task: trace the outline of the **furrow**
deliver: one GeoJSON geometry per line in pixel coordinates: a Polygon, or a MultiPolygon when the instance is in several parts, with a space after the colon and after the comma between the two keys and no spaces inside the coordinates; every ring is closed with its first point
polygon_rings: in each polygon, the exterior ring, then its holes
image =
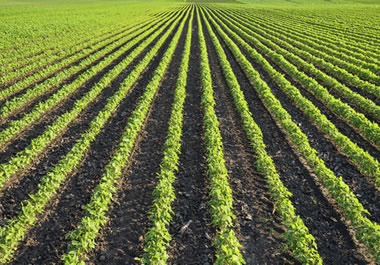
{"type": "Polygon", "coordinates": [[[183,124],[183,112],[186,95],[187,75],[188,70],[191,46],[193,18],[194,11],[193,9],[188,22],[188,27],[177,80],[169,123],[168,134],[163,149],[163,157],[160,166],[160,170],[157,177],[159,181],[152,193],[153,197],[153,205],[149,213],[149,219],[151,224],[149,230],[145,233],[144,252],[141,258],[142,264],[155,264],[166,263],[168,259],[167,249],[170,245],[171,236],[168,227],[171,220],[173,211],[171,206],[175,198],[175,191],[172,183],[177,179],[175,175],[178,168],[181,145],[181,140],[183,124]]]}
{"type": "Polygon", "coordinates": [[[229,178],[224,158],[222,138],[219,127],[219,122],[215,112],[215,102],[206,43],[203,32],[202,25],[200,18],[200,9],[197,8],[198,33],[199,37],[200,57],[201,61],[200,66],[202,86],[202,95],[201,102],[203,113],[203,121],[208,168],[207,172],[209,177],[209,204],[212,221],[211,222],[216,229],[217,233],[214,244],[216,248],[215,261],[216,264],[246,264],[240,252],[241,245],[237,239],[233,227],[233,221],[236,217],[233,213],[233,202],[232,191],[228,182],[229,178]]]}

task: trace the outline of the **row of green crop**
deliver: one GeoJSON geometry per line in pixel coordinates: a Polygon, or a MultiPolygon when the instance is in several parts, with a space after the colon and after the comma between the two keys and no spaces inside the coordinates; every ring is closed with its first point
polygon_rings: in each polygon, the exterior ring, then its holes
{"type": "Polygon", "coordinates": [[[225,163],[223,152],[223,148],[222,137],[219,128],[219,124],[214,107],[216,103],[214,99],[211,74],[209,65],[207,48],[201,22],[199,9],[198,7],[197,12],[198,30],[200,50],[200,65],[201,81],[203,90],[202,94],[201,103],[203,110],[203,122],[208,169],[209,181],[209,201],[212,224],[217,230],[216,240],[214,244],[216,247],[216,259],[215,264],[246,264],[240,252],[241,247],[232,228],[233,226],[233,220],[235,217],[232,210],[233,206],[233,202],[232,191],[228,182],[228,172],[225,163]]]}
{"type": "Polygon", "coordinates": [[[20,170],[28,166],[56,137],[60,135],[73,120],[85,109],[87,105],[95,99],[102,91],[106,87],[142,52],[143,52],[148,45],[153,42],[158,35],[163,31],[165,27],[173,21],[177,17],[174,17],[165,23],[165,25],[157,28],[152,28],[155,32],[130,53],[130,54],[110,71],[105,74],[84,96],[76,101],[72,109],[59,117],[39,136],[31,141],[30,145],[10,159],[10,161],[0,165],[0,187],[3,186],[4,182],[20,170]]]}
{"type": "Polygon", "coordinates": [[[328,43],[324,42],[314,35],[309,37],[307,34],[303,34],[297,31],[293,28],[293,24],[287,25],[279,24],[273,25],[272,21],[268,23],[268,21],[264,22],[256,17],[249,16],[244,12],[238,12],[230,10],[235,14],[243,18],[243,17],[261,28],[265,31],[268,29],[272,31],[289,37],[293,39],[303,43],[320,51],[328,54],[335,57],[351,63],[357,66],[371,71],[375,74],[379,74],[380,72],[378,63],[371,62],[371,58],[369,58],[351,51],[343,47],[341,47],[333,43],[328,43]]]}
{"type": "MultiPolygon", "coordinates": [[[[346,219],[350,221],[355,231],[355,237],[367,247],[369,252],[375,256],[376,260],[380,261],[380,227],[375,223],[370,221],[366,216],[368,213],[356,197],[350,190],[348,186],[343,182],[341,178],[336,177],[332,171],[325,166],[324,161],[318,158],[317,151],[311,147],[306,136],[296,124],[292,121],[291,117],[282,106],[278,99],[274,96],[266,83],[261,79],[259,74],[241,53],[239,49],[231,48],[231,44],[232,40],[219,28],[217,28],[219,33],[223,36],[223,39],[228,39],[227,44],[237,60],[256,89],[265,105],[271,113],[280,123],[289,136],[291,141],[311,168],[332,197],[340,207],[346,219]]],[[[224,22],[217,17],[209,14],[208,18],[215,26],[219,24],[234,38],[253,58],[257,58],[256,51],[247,43],[225,25],[224,22]]],[[[239,31],[240,29],[234,27],[234,30],[239,31]]],[[[278,72],[275,76],[281,76],[278,72]]]]}
{"type": "Polygon", "coordinates": [[[183,111],[186,95],[187,75],[191,45],[192,35],[193,15],[194,11],[192,11],[188,24],[187,34],[183,51],[182,58],[174,94],[174,101],[172,105],[172,110],[169,125],[167,138],[164,145],[163,152],[164,156],[160,165],[160,171],[157,177],[158,183],[153,192],[153,205],[151,209],[149,218],[151,226],[145,236],[144,253],[140,261],[144,264],[165,265],[168,258],[167,250],[171,237],[168,230],[169,222],[171,221],[173,212],[171,205],[175,198],[175,194],[173,184],[176,178],[175,174],[178,169],[179,157],[181,147],[181,143],[183,120],[183,111]]]}
{"type": "MultiPolygon", "coordinates": [[[[293,65],[286,60],[283,56],[268,48],[257,40],[251,35],[252,31],[251,31],[241,24],[234,20],[229,19],[226,23],[232,27],[237,32],[251,43],[256,46],[269,57],[286,72],[300,83],[314,95],[318,99],[323,102],[337,115],[348,122],[350,125],[361,133],[365,139],[379,147],[380,145],[380,129],[377,123],[371,122],[361,113],[358,113],[347,104],[342,102],[331,95],[326,88],[317,83],[314,79],[307,76],[304,72],[300,71],[293,65]]],[[[285,49],[283,52],[286,53],[285,49]]]]}
{"type": "MultiPolygon", "coordinates": [[[[147,86],[144,93],[140,98],[137,106],[130,117],[117,149],[111,160],[105,167],[105,172],[102,177],[91,198],[91,201],[85,207],[85,215],[74,231],[70,235],[71,241],[69,244],[67,253],[62,258],[64,264],[84,264],[83,260],[87,259],[85,254],[95,247],[95,240],[100,230],[107,220],[107,212],[113,196],[117,190],[116,187],[119,179],[122,175],[123,170],[128,164],[130,155],[135,144],[137,137],[143,126],[155,95],[157,93],[160,83],[171,60],[189,14],[190,9],[188,9],[184,18],[183,17],[179,27],[168,47],[155,72],[152,79],[147,86]]],[[[154,47],[159,47],[174,29],[174,23],[172,26],[154,47]]],[[[152,50],[148,55],[153,58],[158,49],[152,50]]]]}
{"type": "MultiPolygon", "coordinates": [[[[85,58],[78,64],[76,64],[62,71],[48,79],[27,90],[26,92],[7,101],[0,107],[0,120],[4,120],[14,113],[14,112],[31,103],[35,99],[47,93],[72,76],[82,71],[87,67],[92,65],[95,62],[108,54],[115,49],[119,49],[118,51],[113,53],[100,63],[106,66],[105,62],[109,60],[110,57],[115,58],[123,53],[122,52],[128,50],[125,48],[130,48],[145,36],[144,32],[152,32],[148,30],[160,21],[159,20],[151,22],[145,23],[138,29],[131,30],[125,33],[125,35],[119,36],[115,39],[105,41],[105,43],[102,42],[95,46],[94,47],[94,51],[89,51],[90,55],[85,58]],[[131,39],[132,41],[128,43],[131,39]]],[[[94,66],[87,71],[92,73],[92,75],[85,75],[87,79],[96,74],[97,71],[93,71],[98,67],[94,66]]],[[[65,96],[70,94],[68,93],[64,93],[65,96]]]]}
{"type": "MultiPolygon", "coordinates": [[[[322,260],[318,253],[314,237],[309,233],[308,229],[304,224],[301,218],[295,214],[295,209],[290,200],[291,193],[287,189],[282,183],[274,165],[272,158],[266,152],[262,133],[260,129],[253,119],[243,93],[237,80],[233,70],[217,37],[213,31],[206,17],[204,20],[213,43],[228,86],[231,92],[236,108],[240,115],[245,132],[257,160],[257,168],[266,178],[269,190],[276,206],[280,213],[282,218],[282,223],[286,226],[288,231],[284,235],[297,260],[304,264],[321,264],[322,260]]],[[[215,26],[228,46],[236,51],[243,60],[243,56],[239,51],[235,43],[224,34],[218,25],[214,23],[215,26]]]]}
{"type": "Polygon", "coordinates": [[[360,55],[367,61],[379,63],[379,57],[376,51],[371,51],[366,47],[361,44],[354,41],[347,41],[336,35],[327,31],[322,31],[318,29],[308,26],[300,22],[297,18],[293,19],[289,17],[290,12],[284,16],[279,16],[271,14],[273,12],[267,12],[264,14],[260,14],[260,12],[255,12],[255,17],[259,17],[259,18],[267,23],[271,23],[276,25],[281,24],[287,25],[287,28],[291,28],[295,30],[303,35],[305,34],[308,36],[315,36],[326,43],[332,43],[340,47],[343,47],[350,51],[354,52],[360,55]],[[297,21],[297,23],[294,22],[297,21]]]}
{"type": "Polygon", "coordinates": [[[1,248],[0,255],[0,261],[5,262],[10,260],[19,242],[24,236],[28,229],[36,223],[38,219],[37,214],[43,212],[46,205],[57,192],[66,179],[78,165],[88,150],[91,144],[96,138],[109,119],[116,110],[121,102],[126,96],[133,85],[150,62],[180,19],[178,16],[173,24],[122,83],[119,89],[114,95],[107,99],[107,104],[99,113],[95,119],[91,122],[89,130],[82,134],[80,138],[72,148],[58,163],[49,173],[42,178],[38,191],[34,194],[30,195],[30,199],[23,205],[19,215],[9,221],[7,225],[1,229],[0,236],[0,244],[1,248]]]}
{"type": "MultiPolygon", "coordinates": [[[[316,68],[313,64],[309,63],[296,55],[294,52],[295,48],[287,43],[267,33],[267,32],[271,33],[270,30],[265,31],[258,29],[257,25],[250,25],[247,21],[236,16],[231,16],[235,21],[244,26],[246,30],[251,36],[256,38],[277,52],[296,65],[301,70],[317,78],[341,95],[347,98],[352,103],[357,105],[365,112],[370,114],[380,120],[380,107],[378,106],[372,101],[354,92],[343,84],[316,68]],[[293,52],[289,52],[290,49],[293,52]]],[[[380,89],[374,85],[367,82],[359,87],[366,91],[373,94],[380,99],[380,89]]],[[[336,67],[328,63],[322,62],[329,73],[332,72],[341,72],[336,67]]],[[[303,54],[309,54],[306,52],[298,49],[296,50],[303,54]]],[[[357,80],[362,81],[353,75],[352,80],[357,80]]],[[[320,61],[319,59],[309,55],[315,59],[314,62],[320,61]]]]}
{"type": "MultiPolygon", "coordinates": [[[[367,69],[363,68],[359,61],[359,65],[356,65],[349,62],[351,56],[344,56],[344,54],[339,54],[343,59],[336,57],[335,53],[336,52],[326,47],[316,45],[314,41],[309,41],[302,37],[298,37],[291,34],[284,30],[278,31],[280,32],[274,30],[275,28],[268,25],[265,29],[266,32],[269,32],[273,35],[285,41],[289,44],[292,44],[292,51],[299,51],[294,46],[298,47],[300,50],[308,52],[307,56],[303,56],[303,57],[321,67],[329,71],[330,74],[335,74],[335,73],[331,71],[331,67],[327,64],[329,62],[335,66],[335,72],[340,75],[336,76],[350,82],[352,78],[352,74],[364,80],[372,83],[378,85],[380,84],[380,78],[374,73],[372,71],[379,71],[378,66],[373,64],[371,65],[373,70],[371,71],[367,69]],[[319,57],[318,61],[315,57],[319,57]],[[334,55],[329,55],[330,52],[334,55]]],[[[247,16],[245,16],[240,13],[237,16],[241,17],[250,18],[247,16]]],[[[259,26],[255,22],[255,27],[259,26]]]]}

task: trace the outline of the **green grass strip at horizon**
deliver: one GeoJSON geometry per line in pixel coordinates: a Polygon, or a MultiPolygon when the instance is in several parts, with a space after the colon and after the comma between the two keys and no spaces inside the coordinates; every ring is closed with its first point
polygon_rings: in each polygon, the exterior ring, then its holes
{"type": "MultiPolygon", "coordinates": [[[[94,51],[91,51],[89,56],[85,58],[79,63],[68,68],[60,72],[54,76],[35,86],[29,89],[24,93],[5,102],[0,108],[0,122],[6,119],[16,111],[30,103],[35,99],[47,93],[65,80],[76,74],[108,54],[111,51],[116,48],[123,50],[127,47],[132,47],[128,42],[137,36],[136,40],[131,42],[135,44],[137,40],[141,40],[142,36],[146,36],[146,34],[140,34],[143,33],[160,21],[158,18],[157,21],[143,23],[139,29],[132,29],[124,32],[122,36],[116,36],[115,39],[106,40],[97,44],[93,49],[96,53],[90,54],[94,51]]],[[[120,52],[116,52],[113,54],[120,54],[120,52]]],[[[2,141],[0,139],[0,146],[2,141]]]]}
{"type": "Polygon", "coordinates": [[[327,43],[322,41],[316,36],[308,36],[299,32],[294,30],[293,25],[288,26],[284,26],[279,24],[274,25],[273,21],[265,22],[260,21],[258,18],[250,16],[243,12],[237,12],[233,10],[225,10],[238,16],[245,19],[256,26],[260,26],[264,31],[269,29],[277,33],[283,34],[296,40],[302,42],[319,50],[346,61],[351,63],[355,65],[369,70],[377,75],[380,74],[379,63],[373,62],[368,62],[371,58],[358,54],[344,48],[338,46],[332,43],[327,43]]]}
{"type": "Polygon", "coordinates": [[[377,64],[379,64],[380,57],[376,51],[371,51],[361,44],[351,41],[346,42],[340,38],[335,35],[328,32],[322,32],[318,29],[314,29],[311,27],[305,27],[305,25],[300,24],[295,22],[295,21],[299,22],[299,20],[293,20],[293,19],[274,16],[268,14],[262,15],[255,13],[255,17],[259,17],[262,20],[266,21],[266,23],[273,23],[273,25],[282,24],[287,26],[287,28],[291,28],[292,30],[296,30],[303,35],[305,35],[313,37],[317,36],[321,40],[328,43],[334,43],[340,47],[344,47],[349,50],[353,52],[357,53],[364,57],[364,58],[375,59],[377,64]]]}
{"type": "MultiPolygon", "coordinates": [[[[30,199],[24,203],[18,216],[10,220],[6,226],[1,228],[0,235],[0,261],[5,262],[11,259],[15,250],[29,228],[35,224],[38,220],[38,214],[43,212],[46,205],[49,201],[56,193],[71,172],[77,167],[87,151],[108,120],[117,109],[120,103],[126,96],[133,85],[147,66],[151,61],[170,33],[170,28],[160,39],[157,43],[148,53],[136,67],[121,84],[119,89],[114,95],[107,99],[107,104],[103,109],[91,123],[87,132],[83,133],[78,141],[66,155],[58,163],[49,173],[42,178],[38,191],[34,194],[30,195],[30,199]]],[[[179,16],[172,26],[177,24],[180,18],[179,16]]]]}
{"type": "MultiPolygon", "coordinates": [[[[276,97],[272,93],[268,85],[261,79],[260,74],[256,71],[245,57],[235,45],[237,49],[229,47],[255,88],[266,106],[276,120],[279,121],[284,130],[288,133],[291,141],[298,150],[332,197],[334,198],[342,211],[345,218],[350,221],[354,229],[356,239],[364,244],[368,248],[368,252],[375,256],[376,260],[380,262],[380,226],[374,222],[370,221],[367,217],[368,212],[359,201],[355,195],[351,192],[348,185],[343,182],[342,178],[336,177],[332,171],[326,167],[323,160],[319,158],[316,150],[311,147],[306,136],[296,124],[292,121],[291,117],[282,106],[276,97]]],[[[251,46],[242,39],[234,32],[227,27],[220,19],[215,19],[245,50],[254,52],[251,46]]]]}
{"type": "Polygon", "coordinates": [[[309,91],[318,99],[326,104],[330,109],[333,112],[351,125],[354,129],[358,130],[367,141],[378,147],[380,146],[380,129],[378,124],[370,121],[361,113],[357,112],[347,104],[332,96],[326,88],[318,84],[318,82],[308,76],[303,72],[298,70],[297,67],[287,61],[283,56],[268,48],[240,28],[245,28],[239,23],[239,27],[235,25],[229,19],[227,23],[248,40],[262,50],[266,52],[266,56],[270,57],[273,61],[276,64],[286,71],[291,77],[295,78],[309,91]]]}
{"type": "Polygon", "coordinates": [[[2,187],[9,178],[20,170],[30,165],[33,161],[50,143],[54,139],[62,133],[62,132],[87,106],[91,102],[101,93],[103,89],[107,87],[111,81],[115,79],[150,43],[162,32],[166,26],[172,22],[175,18],[172,18],[163,26],[157,30],[148,38],[136,48],[132,52],[132,53],[110,71],[103,76],[101,80],[96,83],[83,97],[75,102],[73,108],[59,117],[50,125],[47,128],[41,135],[33,139],[29,145],[24,150],[19,152],[7,162],[0,165],[0,187],[2,187]]]}
{"type": "MultiPolygon", "coordinates": [[[[236,108],[239,114],[247,137],[250,142],[252,150],[255,154],[257,168],[264,176],[267,182],[268,188],[274,202],[281,215],[282,223],[288,228],[284,235],[289,245],[297,260],[304,264],[322,264],[322,260],[318,253],[315,238],[310,234],[308,229],[303,222],[299,215],[296,215],[294,207],[290,199],[292,195],[283,184],[278,174],[272,159],[267,153],[263,138],[263,135],[259,127],[255,122],[249,109],[248,104],[237,80],[233,70],[221,45],[217,37],[213,31],[206,17],[206,24],[219,59],[227,84],[230,89],[234,102],[236,108]]],[[[235,49],[237,49],[236,45],[229,39],[224,40],[231,45],[235,45],[235,49]]]]}
{"type": "MultiPolygon", "coordinates": [[[[357,106],[366,113],[368,113],[378,119],[380,119],[380,107],[376,105],[373,101],[362,96],[358,93],[354,92],[336,79],[320,70],[311,63],[294,53],[296,49],[285,41],[281,40],[269,34],[270,30],[264,31],[259,29],[259,28],[249,24],[242,24],[247,22],[236,16],[231,16],[234,20],[234,22],[244,27],[244,31],[248,33],[251,37],[255,37],[267,46],[271,47],[275,51],[291,62],[302,71],[309,73],[309,76],[314,77],[326,84],[343,97],[344,97],[357,106]]],[[[314,62],[322,64],[329,74],[335,72],[337,77],[343,75],[342,79],[346,78],[368,93],[372,94],[378,98],[380,98],[380,90],[377,86],[361,80],[355,76],[347,75],[335,66],[311,55],[304,51],[297,49],[298,53],[302,54],[306,57],[314,62]]]]}
{"type": "MultiPolygon", "coordinates": [[[[117,190],[116,186],[120,177],[122,176],[123,169],[127,166],[129,159],[137,138],[144,125],[147,116],[166,70],[171,60],[184,26],[189,14],[190,9],[188,9],[186,14],[176,32],[153,75],[152,79],[146,87],[144,93],[139,99],[138,104],[129,119],[116,151],[111,160],[105,167],[105,171],[89,202],[85,207],[85,214],[75,230],[69,234],[71,241],[68,246],[66,254],[63,255],[62,260],[64,264],[83,264],[87,253],[96,246],[95,240],[102,227],[106,222],[107,218],[107,212],[112,199],[113,195],[117,190]]],[[[174,29],[174,25],[167,32],[165,39],[174,29]]],[[[158,49],[154,52],[149,55],[153,58],[158,49]]],[[[163,41],[157,44],[162,45],[163,41]]]]}
{"type": "MultiPolygon", "coordinates": [[[[19,120],[11,121],[6,129],[0,132],[0,146],[3,147],[19,133],[39,119],[44,113],[53,108],[63,100],[70,96],[73,93],[80,87],[110,64],[120,56],[157,29],[158,29],[161,24],[154,23],[155,25],[147,31],[143,32],[145,30],[137,31],[129,37],[137,36],[136,38],[126,44],[117,51],[109,55],[102,61],[92,67],[83,73],[75,80],[71,83],[64,86],[45,101],[39,103],[34,107],[30,113],[26,114],[19,120]]],[[[138,54],[133,52],[128,56],[130,61],[135,58],[138,54]]],[[[142,52],[142,47],[137,50],[142,52]]],[[[145,47],[148,45],[145,41],[145,47]]],[[[114,49],[111,46],[109,50],[114,49]]],[[[87,60],[91,60],[91,58],[87,58],[87,60]]]]}
{"type": "MultiPolygon", "coordinates": [[[[74,63],[74,68],[76,61],[85,59],[88,55],[95,51],[104,45],[111,42],[113,39],[117,39],[120,36],[116,36],[116,37],[102,41],[93,46],[86,47],[86,45],[82,43],[82,47],[75,47],[74,50],[78,49],[79,52],[56,63],[49,65],[37,72],[23,79],[18,81],[10,86],[0,91],[0,101],[4,100],[16,93],[17,93],[25,89],[26,87],[31,86],[44,79],[44,78],[48,78],[43,82],[47,82],[50,80],[49,76],[56,74],[51,77],[62,82],[66,79],[60,79],[65,77],[61,76],[67,73],[67,69],[70,65],[74,63]],[[66,68],[66,71],[62,70],[66,68]]],[[[71,77],[70,75],[65,78],[71,77]]],[[[68,51],[69,54],[72,51],[68,51]]],[[[17,71],[13,73],[17,73],[17,71]]]]}
{"type": "MultiPolygon", "coordinates": [[[[328,120],[326,116],[322,114],[318,108],[314,106],[312,102],[302,96],[298,89],[292,85],[289,81],[276,71],[264,58],[261,54],[252,48],[249,48],[248,52],[253,59],[259,64],[260,64],[269,75],[297,106],[307,116],[316,123],[317,127],[332,140],[331,142],[349,158],[354,163],[361,173],[366,175],[375,182],[376,186],[380,187],[380,165],[378,161],[354,143],[347,137],[338,131],[334,124],[328,120]]],[[[238,24],[235,26],[231,24],[227,20],[223,20],[235,30],[239,27],[239,29],[244,29],[244,26],[238,24]]],[[[266,49],[262,50],[265,54],[270,54],[271,50],[266,49]]],[[[246,46],[247,43],[240,42],[246,46]]]]}
{"type": "Polygon", "coordinates": [[[176,179],[175,173],[178,171],[179,156],[181,149],[181,141],[183,121],[183,112],[186,95],[187,75],[191,48],[193,17],[195,11],[192,11],[188,24],[187,34],[183,51],[182,58],[174,94],[174,98],[171,115],[169,122],[169,126],[167,138],[165,142],[163,150],[164,156],[160,165],[160,171],[157,176],[158,182],[153,192],[153,205],[149,212],[150,227],[145,236],[144,252],[140,260],[142,264],[148,264],[163,265],[167,263],[168,256],[167,249],[170,245],[171,236],[168,227],[172,217],[173,212],[171,205],[175,198],[173,183],[176,179]]]}
{"type": "Polygon", "coordinates": [[[215,108],[216,103],[213,94],[212,80],[208,58],[206,42],[203,32],[199,11],[199,7],[197,7],[197,13],[198,31],[200,51],[200,66],[202,89],[201,105],[203,110],[203,121],[207,161],[208,167],[207,171],[209,178],[209,203],[212,224],[217,230],[216,240],[212,243],[216,248],[216,259],[214,264],[246,264],[240,252],[241,246],[233,230],[233,219],[235,219],[233,212],[233,199],[232,192],[228,180],[228,172],[225,163],[223,151],[223,143],[215,108]]]}

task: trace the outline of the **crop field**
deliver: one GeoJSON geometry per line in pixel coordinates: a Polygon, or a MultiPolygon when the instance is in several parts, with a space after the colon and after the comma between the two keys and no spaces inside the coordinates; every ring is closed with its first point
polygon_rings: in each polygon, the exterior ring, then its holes
{"type": "Polygon", "coordinates": [[[69,1],[0,1],[0,264],[283,264],[380,264],[380,6],[371,0],[347,0],[315,1],[314,6],[301,1],[269,0],[186,2],[147,2],[91,0],[69,1]]]}

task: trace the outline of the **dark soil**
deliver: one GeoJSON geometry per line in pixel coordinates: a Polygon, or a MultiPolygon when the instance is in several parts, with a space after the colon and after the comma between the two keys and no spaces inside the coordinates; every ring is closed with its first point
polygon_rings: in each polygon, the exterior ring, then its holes
{"type": "Polygon", "coordinates": [[[175,214],[168,230],[172,236],[171,246],[168,251],[169,257],[168,264],[211,264],[214,260],[214,249],[212,246],[212,242],[209,238],[214,236],[215,232],[211,225],[211,218],[208,211],[208,187],[207,164],[205,156],[203,126],[203,116],[201,102],[202,89],[200,75],[199,39],[198,36],[198,24],[196,19],[193,20],[191,49],[187,82],[187,95],[184,108],[183,130],[181,152],[179,159],[179,171],[176,175],[177,179],[173,186],[174,186],[177,198],[172,207],[175,214]],[[180,232],[181,228],[191,221],[188,227],[183,233],[180,232]]]}
{"type": "MultiPolygon", "coordinates": [[[[283,245],[286,241],[282,237],[284,230],[280,218],[276,212],[274,215],[274,209],[271,197],[266,186],[266,180],[256,169],[254,155],[250,147],[250,143],[247,139],[238,113],[235,109],[232,96],[231,96],[220,65],[219,64],[217,55],[209,35],[205,34],[207,40],[209,57],[211,71],[214,83],[214,95],[216,102],[216,111],[220,125],[224,148],[224,156],[229,174],[230,178],[230,184],[233,191],[234,203],[234,213],[237,217],[234,229],[237,235],[239,241],[243,246],[242,250],[243,256],[247,264],[287,264],[296,262],[291,256],[291,254],[286,252],[283,245]]],[[[208,30],[204,26],[204,33],[208,30]]]]}
{"type": "Polygon", "coordinates": [[[145,234],[150,225],[148,217],[148,213],[153,201],[152,193],[157,183],[156,176],[160,169],[160,164],[163,157],[163,145],[166,139],[174,93],[186,35],[185,29],[182,34],[166,74],[153,105],[144,130],[140,136],[139,143],[121,180],[119,186],[119,190],[114,198],[114,202],[109,214],[109,220],[97,241],[97,246],[95,250],[91,255],[89,264],[132,264],[136,263],[135,258],[142,255],[145,234]]]}
{"type": "MultiPolygon", "coordinates": [[[[268,154],[273,158],[274,162],[284,184],[294,196],[290,199],[296,208],[296,213],[299,214],[311,233],[316,239],[320,255],[323,259],[325,264],[366,264],[365,259],[359,251],[352,238],[347,227],[339,214],[324,196],[313,176],[300,160],[297,154],[288,142],[286,135],[279,127],[279,123],[274,120],[261,101],[255,89],[250,83],[240,66],[236,62],[231,53],[223,43],[226,53],[241,86],[243,90],[251,112],[255,121],[262,130],[268,154]]],[[[258,70],[264,80],[268,83],[274,83],[269,79],[265,78],[265,74],[258,65],[251,61],[253,67],[258,70]]],[[[243,54],[246,55],[246,51],[242,50],[243,54]]]]}

